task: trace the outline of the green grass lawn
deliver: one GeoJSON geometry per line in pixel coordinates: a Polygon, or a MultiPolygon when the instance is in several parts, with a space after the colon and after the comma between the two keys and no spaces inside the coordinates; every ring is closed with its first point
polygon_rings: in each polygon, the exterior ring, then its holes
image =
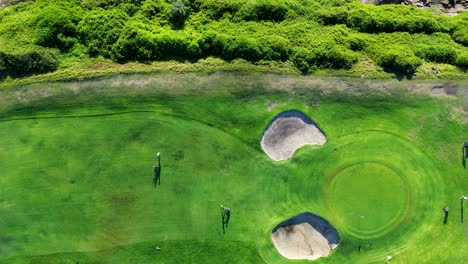
{"type": "MultiPolygon", "coordinates": [[[[309,263],[309,261],[288,261],[277,252],[270,238],[272,229],[280,222],[303,212],[312,212],[323,217],[336,227],[342,239],[335,253],[317,263],[382,263],[388,254],[394,257],[393,263],[464,263],[467,259],[467,221],[460,223],[460,195],[467,192],[467,172],[460,161],[462,140],[468,136],[468,126],[456,110],[463,106],[458,99],[429,97],[400,91],[386,94],[379,92],[355,94],[349,92],[306,90],[271,90],[262,86],[248,90],[207,77],[205,86],[212,90],[202,91],[187,84],[186,89],[165,90],[163,86],[137,92],[118,87],[110,80],[94,82],[101,90],[84,89],[73,93],[63,92],[25,102],[23,98],[1,102],[0,119],[0,263],[309,263]],[[260,148],[259,142],[264,129],[272,118],[282,111],[290,109],[301,110],[319,124],[329,140],[323,147],[302,147],[289,161],[273,162],[260,148]],[[161,186],[152,186],[152,167],[156,152],[162,152],[162,169],[161,186]],[[232,208],[231,221],[226,233],[222,233],[220,203],[232,208]],[[451,208],[448,223],[443,225],[443,205],[451,208]]],[[[20,90],[6,90],[1,93],[6,98],[20,90]]],[[[256,77],[241,77],[254,82],[256,77]]],[[[41,87],[20,88],[24,91],[41,87]]]]}

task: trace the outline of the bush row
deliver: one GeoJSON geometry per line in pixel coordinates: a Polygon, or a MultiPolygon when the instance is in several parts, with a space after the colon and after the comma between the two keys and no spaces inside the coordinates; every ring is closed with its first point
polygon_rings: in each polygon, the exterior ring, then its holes
{"type": "Polygon", "coordinates": [[[119,62],[134,61],[139,61],[144,62],[156,60],[166,60],[170,59],[183,60],[195,60],[210,56],[215,56],[227,60],[231,60],[241,58],[253,62],[264,60],[284,61],[288,59],[291,53],[291,45],[288,40],[281,37],[275,36],[266,37],[262,39],[256,39],[243,36],[236,37],[217,33],[212,31],[208,31],[196,37],[179,34],[172,30],[154,34],[140,28],[135,26],[127,26],[122,32],[119,38],[112,48],[111,57],[119,62]]]}
{"type": "Polygon", "coordinates": [[[308,73],[311,69],[320,68],[343,69],[348,69],[352,67],[357,61],[357,55],[353,52],[345,48],[338,45],[332,45],[328,47],[325,46],[308,49],[302,48],[296,49],[292,57],[292,61],[300,71],[304,74],[308,73]]]}
{"type": "Polygon", "coordinates": [[[371,5],[351,4],[346,6],[336,8],[324,11],[319,11],[316,16],[325,24],[345,24],[349,27],[360,31],[369,33],[390,32],[397,32],[397,31],[413,33],[420,33],[447,32],[451,30],[447,20],[434,16],[428,12],[406,6],[394,5],[377,6],[371,5]]]}
{"type": "Polygon", "coordinates": [[[36,74],[51,72],[56,70],[58,66],[58,62],[57,58],[53,53],[46,51],[33,51],[21,54],[8,54],[0,51],[0,77],[4,78],[4,77],[8,76],[15,77],[21,77],[36,74]]]}

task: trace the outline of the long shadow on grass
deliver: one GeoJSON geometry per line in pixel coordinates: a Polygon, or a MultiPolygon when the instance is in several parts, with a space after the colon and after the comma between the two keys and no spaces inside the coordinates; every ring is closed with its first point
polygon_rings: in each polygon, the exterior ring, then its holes
{"type": "Polygon", "coordinates": [[[462,164],[464,168],[465,170],[466,168],[466,161],[468,154],[468,153],[465,147],[462,147],[462,164]]]}

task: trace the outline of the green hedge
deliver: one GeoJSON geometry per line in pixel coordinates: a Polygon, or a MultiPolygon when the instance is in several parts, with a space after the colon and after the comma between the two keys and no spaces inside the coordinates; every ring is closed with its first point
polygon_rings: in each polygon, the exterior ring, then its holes
{"type": "Polygon", "coordinates": [[[4,77],[8,76],[15,77],[21,77],[36,74],[51,72],[56,70],[58,66],[58,62],[57,58],[53,53],[46,51],[33,51],[25,53],[19,54],[10,54],[0,51],[0,77],[4,78],[4,77]]]}
{"type": "Polygon", "coordinates": [[[464,22],[460,22],[455,29],[452,35],[453,40],[463,45],[468,47],[468,21],[462,21],[464,22]]]}
{"type": "Polygon", "coordinates": [[[364,5],[355,3],[347,6],[328,10],[321,10],[317,12],[317,18],[327,25],[332,24],[346,24],[348,27],[356,29],[362,32],[374,33],[385,32],[395,32],[399,31],[413,33],[421,33],[446,32],[450,31],[450,27],[445,19],[440,19],[426,11],[406,6],[398,5],[386,5],[382,6],[364,5]]]}
{"type": "Polygon", "coordinates": [[[466,51],[457,55],[457,58],[455,64],[456,65],[463,68],[468,68],[468,52],[466,51]]]}
{"type": "Polygon", "coordinates": [[[81,21],[78,25],[78,30],[81,40],[86,46],[89,54],[94,56],[98,55],[102,55],[106,57],[111,57],[112,47],[121,34],[126,22],[129,18],[127,14],[121,10],[117,9],[104,10],[99,8],[88,13],[81,21]]]}
{"type": "Polygon", "coordinates": [[[320,68],[341,69],[348,69],[352,67],[357,61],[357,55],[353,52],[339,45],[335,44],[330,44],[328,47],[327,45],[311,48],[313,49],[307,49],[301,48],[295,49],[292,60],[296,67],[303,73],[308,73],[310,69],[320,68]]]}
{"type": "Polygon", "coordinates": [[[456,60],[457,56],[457,50],[452,46],[444,44],[439,44],[441,45],[425,45],[415,51],[415,55],[416,55],[420,58],[433,62],[444,63],[454,64],[456,60]]]}
{"type": "Polygon", "coordinates": [[[76,43],[76,25],[81,18],[79,17],[79,13],[74,13],[73,10],[69,10],[63,6],[49,5],[38,14],[36,23],[35,24],[35,32],[36,44],[46,47],[57,48],[61,50],[68,50],[76,43]]]}
{"type": "Polygon", "coordinates": [[[373,47],[374,54],[377,64],[387,70],[406,74],[410,74],[415,72],[416,68],[422,64],[421,59],[416,56],[411,49],[401,46],[394,45],[390,45],[385,47],[373,47]]]}

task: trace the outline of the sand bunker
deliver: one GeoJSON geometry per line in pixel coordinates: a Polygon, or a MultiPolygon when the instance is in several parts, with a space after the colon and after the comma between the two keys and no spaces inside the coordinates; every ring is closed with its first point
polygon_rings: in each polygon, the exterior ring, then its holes
{"type": "Polygon", "coordinates": [[[265,153],[272,159],[276,161],[289,159],[297,149],[305,145],[323,145],[326,141],[325,133],[318,127],[318,125],[301,112],[292,110],[284,112],[276,116],[271,122],[264,132],[261,142],[261,146],[265,153]]]}
{"type": "Polygon", "coordinates": [[[281,223],[272,230],[272,239],[276,248],[281,255],[289,259],[303,259],[314,260],[319,258],[328,256],[332,250],[338,246],[340,239],[339,235],[335,228],[327,221],[319,216],[309,213],[304,213],[287,220],[281,223]]]}

